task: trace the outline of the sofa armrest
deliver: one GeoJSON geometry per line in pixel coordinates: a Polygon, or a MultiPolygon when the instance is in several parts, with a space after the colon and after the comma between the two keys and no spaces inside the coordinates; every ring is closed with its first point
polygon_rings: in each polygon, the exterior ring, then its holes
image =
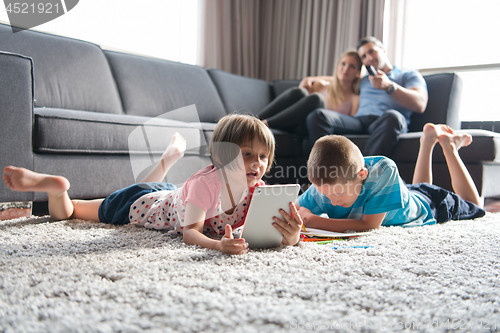
{"type": "Polygon", "coordinates": [[[409,126],[409,132],[417,132],[422,131],[424,125],[429,122],[437,124],[446,124],[456,131],[461,127],[459,114],[462,90],[462,80],[456,73],[439,73],[441,74],[426,75],[424,78],[427,84],[428,94],[429,97],[427,106],[423,114],[414,113],[411,118],[411,122],[409,126]]]}
{"type": "MultiPolygon", "coordinates": [[[[33,157],[32,140],[33,118],[33,99],[34,95],[33,64],[32,59],[15,53],[0,52],[0,143],[0,168],[2,171],[5,166],[10,165],[25,167],[33,171],[33,157]]],[[[29,192],[13,192],[2,181],[0,184],[0,202],[17,201],[33,201],[33,193],[29,192]]]]}

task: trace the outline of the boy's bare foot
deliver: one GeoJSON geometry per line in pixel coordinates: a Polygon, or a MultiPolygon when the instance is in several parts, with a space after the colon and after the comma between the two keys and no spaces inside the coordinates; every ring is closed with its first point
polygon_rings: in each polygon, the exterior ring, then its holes
{"type": "Polygon", "coordinates": [[[184,138],[177,132],[175,132],[168,146],[162,156],[161,159],[169,159],[172,163],[175,162],[181,158],[182,158],[186,149],[186,142],[184,138]]]}
{"type": "Polygon", "coordinates": [[[69,181],[64,177],[37,173],[24,168],[19,168],[12,166],[8,166],[3,169],[3,179],[6,184],[11,190],[25,192],[29,191],[38,192],[43,192],[56,194],[64,192],[68,190],[70,186],[69,181]]]}
{"type": "Polygon", "coordinates": [[[446,125],[428,123],[424,125],[423,134],[421,138],[421,143],[428,143],[433,145],[439,141],[440,145],[444,148],[450,147],[456,150],[469,145],[472,141],[472,137],[466,133],[455,133],[450,127],[446,125]]]}
{"type": "Polygon", "coordinates": [[[457,151],[462,147],[469,146],[472,142],[472,136],[466,133],[455,133],[453,134],[443,134],[438,137],[439,142],[443,149],[444,150],[451,147],[453,149],[457,151]]]}
{"type": "Polygon", "coordinates": [[[423,134],[421,138],[421,143],[436,144],[438,141],[439,136],[443,134],[453,134],[454,132],[449,126],[445,125],[438,124],[438,125],[431,123],[427,123],[426,125],[425,123],[423,130],[423,134]]]}

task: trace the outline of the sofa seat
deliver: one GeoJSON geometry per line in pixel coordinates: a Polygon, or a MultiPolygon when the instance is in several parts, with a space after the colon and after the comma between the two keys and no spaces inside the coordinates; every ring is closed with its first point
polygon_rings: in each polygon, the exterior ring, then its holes
{"type": "Polygon", "coordinates": [[[188,141],[188,150],[185,154],[200,154],[200,146],[205,146],[206,142],[200,131],[199,125],[191,123],[156,117],[133,116],[120,114],[110,114],[72,110],[66,110],[46,108],[35,108],[34,113],[34,152],[38,153],[79,154],[136,154],[140,153],[153,154],[162,154],[170,141],[172,134],[178,132],[188,141]]]}

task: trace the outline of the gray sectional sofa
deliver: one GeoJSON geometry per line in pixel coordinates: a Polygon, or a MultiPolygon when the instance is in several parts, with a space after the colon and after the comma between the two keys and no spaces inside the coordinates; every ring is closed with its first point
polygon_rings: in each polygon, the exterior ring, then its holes
{"type": "MultiPolygon", "coordinates": [[[[207,145],[218,118],[234,111],[258,114],[265,106],[286,89],[297,85],[299,81],[277,81],[272,83],[196,66],[119,52],[105,51],[93,43],[27,30],[12,33],[11,26],[0,24],[0,168],[10,165],[22,166],[39,172],[64,175],[71,181],[70,196],[77,198],[93,198],[105,196],[136,181],[147,167],[157,160],[167,145],[173,132],[180,132],[188,141],[188,151],[168,174],[167,181],[180,185],[193,173],[210,162],[207,145]]],[[[414,132],[403,135],[394,157],[405,180],[410,182],[418,149],[419,132],[426,121],[446,123],[456,129],[460,127],[458,115],[461,86],[459,77],[453,73],[425,76],[429,89],[429,105],[424,115],[414,115],[410,129],[414,132]]],[[[500,183],[493,181],[500,171],[498,162],[500,137],[491,131],[473,131],[474,141],[470,147],[462,149],[462,155],[484,197],[500,195],[500,183]]],[[[308,183],[305,165],[307,157],[302,148],[302,138],[273,129],[277,140],[276,165],[267,179],[268,183],[308,183]]],[[[23,201],[43,202],[47,197],[43,194],[11,192],[2,182],[0,186],[0,202],[23,201]]],[[[435,157],[436,183],[449,188],[449,180],[443,158],[435,157]]],[[[349,136],[361,148],[366,141],[366,136],[349,136]]]]}

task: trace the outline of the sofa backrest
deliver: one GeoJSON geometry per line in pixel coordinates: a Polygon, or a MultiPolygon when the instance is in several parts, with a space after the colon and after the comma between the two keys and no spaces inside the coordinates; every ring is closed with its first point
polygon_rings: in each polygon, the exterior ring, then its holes
{"type": "Polygon", "coordinates": [[[298,87],[301,81],[302,80],[274,80],[272,83],[273,90],[274,92],[274,96],[278,96],[287,90],[294,87],[298,87]]]}
{"type": "Polygon", "coordinates": [[[456,73],[441,73],[423,76],[427,84],[428,94],[428,102],[427,107],[423,114],[413,114],[411,118],[411,122],[409,126],[409,132],[417,132],[422,131],[424,125],[429,122],[439,124],[446,124],[453,129],[457,130],[461,128],[459,111],[461,99],[462,87],[462,80],[456,73]]]}
{"type": "Polygon", "coordinates": [[[229,73],[221,70],[212,69],[207,70],[215,85],[224,104],[227,113],[237,112],[257,114],[275,98],[272,87],[267,81],[242,76],[229,73]]]}
{"type": "Polygon", "coordinates": [[[0,24],[0,50],[20,54],[32,58],[34,63],[35,93],[36,106],[113,113],[122,113],[120,98],[109,67],[105,57],[99,46],[78,40],[28,30],[24,30],[13,33],[11,26],[0,24]]]}
{"type": "MultiPolygon", "coordinates": [[[[200,122],[215,122],[226,114],[223,104],[214,85],[206,71],[201,67],[175,62],[116,52],[104,51],[112,71],[122,99],[124,112],[128,114],[154,117],[195,103],[200,122]]],[[[191,119],[182,115],[170,117],[167,113],[166,118],[194,122],[199,119],[191,119]]]]}

